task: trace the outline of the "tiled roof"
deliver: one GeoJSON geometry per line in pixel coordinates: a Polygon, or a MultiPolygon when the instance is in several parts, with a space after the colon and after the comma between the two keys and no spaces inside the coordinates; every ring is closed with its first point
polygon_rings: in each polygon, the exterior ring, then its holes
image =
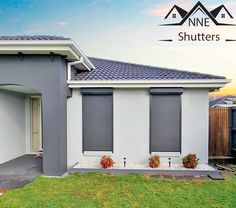
{"type": "Polygon", "coordinates": [[[95,58],[89,58],[91,62],[95,65],[95,69],[90,71],[80,72],[72,79],[75,80],[103,80],[192,80],[213,79],[225,79],[225,77],[193,72],[182,71],[178,70],[150,66],[134,64],[115,61],[95,58]]]}
{"type": "Polygon", "coordinates": [[[211,100],[209,103],[210,106],[212,107],[216,105],[221,105],[226,104],[230,102],[232,103],[232,101],[236,100],[236,96],[228,95],[230,96],[225,96],[218,98],[214,100],[211,100]]]}
{"type": "Polygon", "coordinates": [[[70,40],[70,38],[66,38],[61,36],[57,36],[43,35],[35,35],[31,36],[25,35],[21,35],[23,36],[0,36],[0,40],[70,40]]]}

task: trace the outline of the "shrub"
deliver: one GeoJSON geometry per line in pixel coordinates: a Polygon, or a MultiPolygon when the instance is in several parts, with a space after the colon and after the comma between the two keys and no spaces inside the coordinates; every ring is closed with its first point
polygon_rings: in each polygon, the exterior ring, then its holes
{"type": "Polygon", "coordinates": [[[189,154],[183,158],[182,161],[183,161],[183,165],[185,168],[189,168],[194,169],[197,167],[199,159],[197,158],[196,154],[189,154]]]}
{"type": "Polygon", "coordinates": [[[152,168],[158,168],[160,164],[160,157],[157,155],[152,155],[154,156],[150,156],[149,159],[149,166],[152,168]]]}
{"type": "Polygon", "coordinates": [[[110,156],[102,156],[101,161],[100,159],[100,164],[102,168],[109,168],[113,167],[113,166],[115,163],[110,156]]]}

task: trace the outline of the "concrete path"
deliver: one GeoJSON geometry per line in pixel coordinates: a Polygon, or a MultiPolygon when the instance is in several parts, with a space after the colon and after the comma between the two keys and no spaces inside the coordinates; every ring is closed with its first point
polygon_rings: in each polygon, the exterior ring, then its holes
{"type": "Polygon", "coordinates": [[[34,155],[24,155],[8,162],[1,164],[0,165],[0,189],[7,190],[13,189],[20,188],[31,182],[38,176],[42,174],[42,158],[35,158],[34,155]]]}

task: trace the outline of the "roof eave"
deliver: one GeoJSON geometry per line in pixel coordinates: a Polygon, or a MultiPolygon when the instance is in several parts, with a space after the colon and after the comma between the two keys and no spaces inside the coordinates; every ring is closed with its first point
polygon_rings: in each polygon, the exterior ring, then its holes
{"type": "Polygon", "coordinates": [[[227,84],[231,82],[231,80],[227,79],[206,79],[204,80],[141,80],[114,81],[105,80],[93,81],[69,81],[67,82],[70,88],[95,87],[104,87],[125,88],[141,88],[160,87],[173,87],[194,88],[207,88],[211,90],[218,89],[223,87],[227,84]]]}
{"type": "Polygon", "coordinates": [[[49,54],[52,52],[56,54],[62,55],[66,56],[68,61],[75,61],[80,59],[80,57],[83,57],[85,63],[90,69],[94,69],[95,67],[80,48],[71,40],[4,40],[0,41],[0,54],[19,54],[17,53],[21,52],[24,54],[49,54]]]}

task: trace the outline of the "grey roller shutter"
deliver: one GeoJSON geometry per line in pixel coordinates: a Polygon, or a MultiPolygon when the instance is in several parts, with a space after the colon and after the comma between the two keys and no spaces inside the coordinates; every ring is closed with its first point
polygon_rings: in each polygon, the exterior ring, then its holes
{"type": "Polygon", "coordinates": [[[83,96],[82,101],[82,107],[83,129],[83,151],[113,151],[113,100],[112,89],[80,89],[83,96]]]}
{"type": "Polygon", "coordinates": [[[183,88],[151,88],[150,90],[150,94],[155,95],[181,95],[183,92],[183,88]]]}
{"type": "Polygon", "coordinates": [[[113,93],[113,89],[111,88],[83,88],[80,90],[82,95],[112,95],[113,93]]]}
{"type": "Polygon", "coordinates": [[[171,93],[167,95],[163,94],[152,94],[150,99],[151,103],[150,118],[150,152],[181,152],[181,101],[180,95],[171,93]]]}

